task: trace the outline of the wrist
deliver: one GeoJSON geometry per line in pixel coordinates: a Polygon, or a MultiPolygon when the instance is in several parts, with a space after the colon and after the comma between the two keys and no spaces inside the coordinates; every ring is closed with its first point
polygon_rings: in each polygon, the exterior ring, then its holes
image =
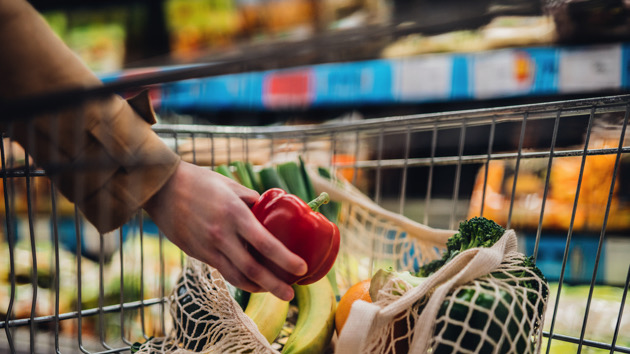
{"type": "Polygon", "coordinates": [[[176,189],[180,182],[186,175],[185,170],[186,170],[185,166],[186,162],[180,160],[175,168],[174,172],[171,175],[161,187],[152,196],[148,198],[144,205],[142,206],[144,210],[152,216],[156,213],[158,209],[166,203],[169,199],[168,195],[171,195],[176,189]]]}

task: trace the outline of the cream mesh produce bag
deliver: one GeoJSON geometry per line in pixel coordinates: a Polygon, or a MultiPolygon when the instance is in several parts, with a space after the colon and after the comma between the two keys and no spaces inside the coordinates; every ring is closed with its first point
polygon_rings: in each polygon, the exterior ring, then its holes
{"type": "Polygon", "coordinates": [[[420,224],[399,214],[391,212],[379,206],[348,182],[342,179],[330,180],[321,176],[315,170],[309,170],[309,177],[317,194],[327,191],[332,201],[340,204],[339,218],[337,224],[341,234],[340,250],[335,266],[337,282],[342,293],[354,284],[370,277],[373,269],[392,267],[398,270],[413,270],[426,263],[439,258],[448,238],[454,235],[457,231],[437,229],[420,224]]]}
{"type": "Polygon", "coordinates": [[[357,301],[353,305],[336,347],[336,353],[427,353],[539,353],[543,318],[548,292],[547,282],[528,267],[523,266],[524,256],[517,252],[516,236],[513,230],[508,230],[492,248],[474,248],[462,252],[419,285],[413,288],[401,279],[392,279],[386,283],[372,303],[357,301]]]}
{"type": "Polygon", "coordinates": [[[153,338],[141,345],[137,353],[186,353],[190,352],[213,353],[277,353],[258,330],[255,324],[242,310],[238,304],[231,296],[226,286],[226,282],[217,270],[199,261],[189,257],[186,265],[169,299],[170,313],[174,321],[173,330],[165,337],[153,338]]]}

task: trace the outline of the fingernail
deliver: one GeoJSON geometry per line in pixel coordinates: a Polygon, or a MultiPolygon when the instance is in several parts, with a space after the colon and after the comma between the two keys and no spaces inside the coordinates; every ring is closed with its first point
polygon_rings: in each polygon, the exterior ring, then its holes
{"type": "Polygon", "coordinates": [[[295,275],[304,275],[308,271],[308,267],[306,263],[302,263],[298,268],[297,270],[297,274],[295,275]]]}
{"type": "Polygon", "coordinates": [[[284,291],[284,292],[282,295],[282,299],[285,301],[290,301],[293,299],[294,295],[294,293],[292,289],[290,287],[288,290],[284,291]]]}

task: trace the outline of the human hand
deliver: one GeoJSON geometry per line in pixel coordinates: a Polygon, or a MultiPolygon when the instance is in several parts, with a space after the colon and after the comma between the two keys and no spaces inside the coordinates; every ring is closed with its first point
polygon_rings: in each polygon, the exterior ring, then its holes
{"type": "Polygon", "coordinates": [[[307,270],[307,265],[301,258],[290,251],[278,240],[256,219],[249,207],[259,198],[259,194],[216,172],[185,162],[181,161],[174,174],[164,186],[143,207],[164,234],[187,254],[208,264],[219,270],[225,279],[233,285],[250,292],[269,291],[279,298],[289,300],[293,298],[293,289],[270,271],[255,261],[246,248],[247,244],[251,245],[286,271],[302,276],[307,270]]]}

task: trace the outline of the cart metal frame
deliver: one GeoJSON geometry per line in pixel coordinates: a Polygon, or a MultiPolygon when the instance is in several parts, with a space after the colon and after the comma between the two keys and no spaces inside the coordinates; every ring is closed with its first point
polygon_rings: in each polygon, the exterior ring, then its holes
{"type": "MultiPolygon", "coordinates": [[[[270,157],[279,154],[274,148],[273,141],[290,141],[301,147],[301,153],[308,157],[309,142],[326,141],[329,155],[325,165],[333,169],[352,169],[355,183],[361,170],[368,182],[362,189],[376,202],[429,226],[454,228],[466,211],[461,208],[470,199],[470,170],[481,171],[485,194],[489,162],[497,160],[515,160],[515,170],[512,189],[516,188],[521,164],[525,161],[545,159],[547,164],[544,195],[535,237],[534,258],[538,254],[541,238],[545,237],[543,222],[549,187],[549,176],[555,159],[566,157],[581,157],[581,167],[569,227],[566,231],[565,246],[555,302],[549,304],[547,311],[552,312],[550,325],[543,335],[551,342],[562,341],[578,344],[578,351],[593,347],[613,352],[630,353],[630,347],[617,345],[618,339],[630,334],[620,332],[630,281],[630,263],[618,265],[627,270],[625,281],[615,285],[623,290],[617,311],[606,314],[615,325],[609,343],[590,339],[586,332],[603,246],[609,234],[607,224],[612,200],[622,159],[630,157],[630,147],[626,133],[630,112],[630,95],[617,96],[441,113],[379,118],[350,122],[333,122],[317,125],[250,127],[158,124],[153,129],[177,151],[183,142],[192,143],[192,161],[197,162],[195,144],[202,139],[210,142],[213,152],[218,139],[239,139],[248,160],[250,143],[258,139],[269,139],[270,157]],[[608,155],[615,157],[612,183],[606,187],[609,191],[604,220],[597,234],[598,246],[580,333],[567,335],[556,332],[558,312],[580,196],[580,188],[587,156],[608,155]],[[595,121],[604,114],[615,114],[622,118],[614,128],[618,145],[610,148],[590,148],[589,142],[595,121]],[[333,164],[332,156],[341,149],[355,155],[355,163],[333,164]],[[571,135],[584,138],[579,145],[561,145],[558,140],[571,135]],[[362,158],[359,146],[368,146],[369,158],[362,158]],[[411,201],[420,202],[421,209],[411,209],[411,201]],[[540,139],[532,139],[536,135],[545,135],[540,139]],[[446,208],[436,208],[438,202],[446,208]]],[[[145,218],[141,212],[128,225],[137,229],[140,254],[140,294],[133,300],[123,298],[125,286],[124,233],[122,228],[113,235],[99,235],[98,278],[98,306],[86,308],[80,305],[73,311],[60,311],[60,289],[64,275],[61,271],[60,235],[58,202],[59,196],[53,187],[50,192],[50,233],[53,246],[50,250],[52,310],[38,314],[38,301],[42,301],[38,279],[36,211],[33,206],[35,179],[44,179],[48,173],[30,164],[26,156],[24,165],[16,166],[10,147],[1,146],[1,174],[4,187],[3,244],[9,256],[8,306],[0,311],[9,315],[0,319],[0,349],[13,352],[72,351],[107,353],[126,352],[134,342],[165,332],[169,317],[166,305],[168,298],[164,252],[165,236],[158,234],[159,253],[158,257],[159,283],[156,297],[145,298],[145,218]],[[29,244],[32,263],[29,286],[32,297],[29,316],[16,318],[16,241],[20,236],[29,244]],[[103,252],[107,238],[118,238],[120,299],[116,305],[105,305],[107,261],[103,252]],[[161,326],[151,333],[145,326],[145,311],[158,307],[161,326]],[[24,182],[27,207],[25,214],[16,212],[15,187],[24,182]],[[107,319],[113,316],[119,317],[120,335],[113,339],[104,327],[107,319]],[[100,325],[96,333],[86,334],[82,321],[95,318],[100,325]],[[62,333],[60,324],[76,320],[76,333],[62,333]],[[142,338],[129,338],[129,326],[138,327],[142,338]],[[27,229],[17,235],[17,221],[27,229]],[[131,323],[125,315],[132,312],[137,314],[131,323]]],[[[73,101],[97,98],[109,93],[198,76],[218,74],[227,68],[227,63],[137,78],[91,90],[68,92],[16,102],[4,102],[5,121],[21,119],[69,105],[73,101]]],[[[77,248],[82,249],[84,221],[75,207],[72,217],[77,248]]],[[[81,274],[86,261],[78,256],[74,267],[77,274],[81,274]]],[[[78,276],[76,300],[81,304],[83,284],[78,276]]],[[[508,212],[507,227],[511,227],[514,200],[512,196],[508,212]]],[[[216,167],[214,157],[206,166],[216,167]]]]}

